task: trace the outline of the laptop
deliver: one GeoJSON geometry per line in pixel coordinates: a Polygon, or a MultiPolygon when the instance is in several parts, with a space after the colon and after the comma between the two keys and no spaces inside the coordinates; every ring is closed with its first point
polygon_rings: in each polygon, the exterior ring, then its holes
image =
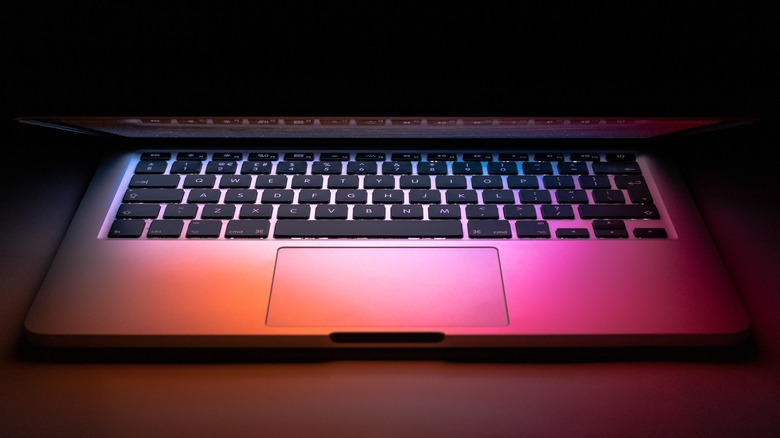
{"type": "Polygon", "coordinates": [[[710,346],[742,343],[751,323],[689,192],[666,151],[705,131],[724,129],[750,120],[713,118],[505,117],[268,117],[24,117],[21,122],[98,137],[107,151],[61,245],[25,321],[26,335],[36,345],[72,347],[244,347],[248,348],[453,347],[710,346]]]}

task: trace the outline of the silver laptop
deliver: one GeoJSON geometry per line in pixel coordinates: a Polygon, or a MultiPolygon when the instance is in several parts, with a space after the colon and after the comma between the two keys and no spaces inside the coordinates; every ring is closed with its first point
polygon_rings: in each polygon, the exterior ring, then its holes
{"type": "Polygon", "coordinates": [[[103,137],[107,153],[77,212],[24,324],[31,342],[46,346],[275,347],[462,347],[726,345],[743,341],[750,322],[720,257],[681,178],[659,152],[685,145],[685,138],[702,130],[723,128],[745,120],[706,118],[362,117],[119,117],[97,118],[25,118],[25,122],[103,137]]]}

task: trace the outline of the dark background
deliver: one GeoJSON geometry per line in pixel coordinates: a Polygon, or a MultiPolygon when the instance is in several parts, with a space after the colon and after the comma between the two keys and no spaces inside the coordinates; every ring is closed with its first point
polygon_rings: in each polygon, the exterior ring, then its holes
{"type": "Polygon", "coordinates": [[[332,114],[427,115],[531,115],[774,114],[777,110],[777,78],[778,30],[770,6],[735,6],[733,2],[712,2],[702,5],[590,4],[541,6],[547,2],[466,3],[410,2],[343,4],[336,2],[257,2],[254,7],[213,4],[168,5],[136,3],[81,6],[66,2],[54,4],[12,1],[3,7],[3,71],[3,102],[11,113],[44,114],[312,115],[332,114]]]}
{"type": "Polygon", "coordinates": [[[648,6],[625,2],[612,6],[473,3],[366,3],[352,7],[328,3],[313,7],[300,2],[272,6],[262,3],[250,8],[215,3],[176,5],[104,2],[103,6],[10,1],[0,6],[3,159],[0,166],[0,429],[10,436],[132,436],[554,436],[775,437],[780,433],[780,297],[777,171],[778,39],[775,16],[769,8],[726,4],[648,6]],[[752,115],[765,119],[757,125],[687,143],[676,158],[752,319],[753,330],[747,344],[727,349],[620,349],[413,351],[46,350],[32,347],[23,339],[22,322],[99,159],[101,143],[61,133],[44,133],[10,123],[12,116],[53,114],[98,115],[530,115],[752,115]]]}

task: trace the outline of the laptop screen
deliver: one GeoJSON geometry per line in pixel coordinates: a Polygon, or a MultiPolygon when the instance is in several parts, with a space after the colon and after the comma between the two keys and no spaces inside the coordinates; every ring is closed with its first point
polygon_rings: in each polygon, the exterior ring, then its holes
{"type": "Polygon", "coordinates": [[[461,138],[465,139],[516,138],[562,139],[593,138],[645,138],[674,133],[713,128],[744,123],[746,119],[698,118],[624,118],[554,117],[44,117],[19,119],[22,122],[90,133],[137,138],[397,138],[461,138]]]}

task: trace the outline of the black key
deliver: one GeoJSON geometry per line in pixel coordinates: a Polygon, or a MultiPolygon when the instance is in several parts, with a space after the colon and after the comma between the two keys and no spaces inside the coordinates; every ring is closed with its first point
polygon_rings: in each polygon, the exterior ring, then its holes
{"type": "Polygon", "coordinates": [[[623,194],[622,190],[597,189],[592,191],[592,195],[594,203],[607,203],[620,204],[625,203],[625,198],[623,194]]]}
{"type": "Polygon", "coordinates": [[[600,174],[641,174],[641,170],[637,162],[597,162],[593,163],[593,173],[600,174]]]}
{"type": "Polygon", "coordinates": [[[423,207],[420,205],[391,205],[391,219],[423,219],[423,207]]]}
{"type": "Polygon", "coordinates": [[[579,177],[580,187],[584,189],[608,189],[612,187],[609,177],[604,175],[583,175],[579,177]]]}
{"type": "Polygon", "coordinates": [[[189,203],[215,203],[219,202],[221,195],[221,191],[214,189],[192,189],[189,194],[187,201],[189,203]]]}
{"type": "Polygon", "coordinates": [[[108,233],[107,237],[112,238],[136,238],[141,236],[146,223],[146,221],[138,219],[133,220],[115,220],[113,223],[111,228],[108,233]]]}
{"type": "Polygon", "coordinates": [[[307,205],[280,205],[277,211],[277,217],[280,219],[308,219],[310,216],[311,208],[307,205]]]}
{"type": "Polygon", "coordinates": [[[374,190],[372,194],[372,202],[375,204],[399,204],[404,202],[404,192],[400,190],[374,190]]]}
{"type": "Polygon", "coordinates": [[[357,189],[359,184],[359,180],[358,176],[354,175],[332,175],[328,177],[328,188],[335,189],[357,189]]]}
{"type": "Polygon", "coordinates": [[[637,175],[615,175],[615,183],[618,188],[626,189],[631,202],[637,204],[652,203],[653,199],[644,177],[637,175]]]}
{"type": "Polygon", "coordinates": [[[477,203],[478,201],[477,192],[473,190],[447,190],[445,195],[447,203],[452,204],[456,204],[477,203]]]}
{"type": "Polygon", "coordinates": [[[491,175],[518,175],[518,168],[516,162],[491,162],[487,164],[488,173],[491,175]]]}
{"type": "Polygon", "coordinates": [[[284,175],[264,175],[257,177],[255,185],[256,188],[286,188],[288,179],[288,177],[284,175]]]}
{"type": "Polygon", "coordinates": [[[524,153],[500,153],[498,156],[499,161],[507,161],[505,162],[513,161],[511,162],[520,161],[528,161],[528,154],[524,153]]]}
{"type": "Polygon", "coordinates": [[[509,190],[484,190],[482,193],[482,198],[484,203],[489,204],[514,204],[515,200],[513,191],[509,190]]]}
{"type": "Polygon", "coordinates": [[[177,153],[176,160],[186,160],[201,161],[207,158],[207,152],[181,152],[177,153]]]}
{"type": "Polygon", "coordinates": [[[662,228],[635,228],[633,231],[635,237],[640,238],[664,238],[668,237],[666,230],[662,228]]]}
{"type": "Polygon", "coordinates": [[[345,205],[318,205],[315,210],[315,219],[347,219],[348,213],[348,207],[345,205]]]}
{"type": "Polygon", "coordinates": [[[292,153],[285,153],[284,158],[285,161],[310,161],[314,160],[314,154],[307,152],[296,152],[292,153]]]}
{"type": "Polygon", "coordinates": [[[499,176],[480,176],[471,178],[472,188],[477,189],[503,189],[503,179],[499,176]]]}
{"type": "Polygon", "coordinates": [[[180,237],[183,227],[183,220],[171,220],[156,220],[152,221],[147,235],[149,237],[172,238],[180,237]]]}
{"type": "Polygon", "coordinates": [[[191,238],[216,238],[220,236],[222,225],[222,221],[216,220],[196,220],[190,222],[187,229],[186,237],[191,238]]]}
{"type": "Polygon", "coordinates": [[[553,169],[551,163],[547,162],[523,162],[522,167],[523,173],[527,175],[532,175],[553,174],[553,169]]]}
{"type": "Polygon", "coordinates": [[[452,173],[458,175],[479,175],[483,174],[483,168],[481,162],[454,162],[452,165],[452,173]]]}
{"type": "Polygon", "coordinates": [[[384,153],[369,152],[371,153],[356,153],[355,161],[385,161],[386,158],[384,153]]]}
{"type": "Polygon", "coordinates": [[[551,196],[549,191],[545,190],[521,190],[517,193],[519,193],[521,203],[532,204],[548,204],[552,202],[551,196]]]}
{"type": "Polygon", "coordinates": [[[399,183],[400,189],[427,189],[431,188],[431,180],[429,176],[423,175],[405,175],[400,177],[399,183]]]}
{"type": "Polygon", "coordinates": [[[141,155],[141,160],[170,160],[171,156],[171,153],[167,152],[146,152],[141,155]]]}
{"type": "Polygon", "coordinates": [[[156,218],[158,215],[160,210],[160,206],[155,204],[121,204],[116,215],[117,218],[128,219],[134,218],[138,219],[145,218],[156,218]]]}
{"type": "Polygon", "coordinates": [[[594,229],[595,237],[600,238],[627,238],[629,237],[628,233],[626,229],[594,229]]]}
{"type": "Polygon", "coordinates": [[[551,234],[548,223],[545,221],[536,221],[518,220],[515,225],[517,236],[521,238],[550,238],[551,234]]]}
{"type": "Polygon", "coordinates": [[[317,189],[323,187],[323,177],[320,175],[296,175],[292,177],[291,188],[304,188],[317,189]]]}
{"type": "Polygon", "coordinates": [[[197,213],[198,209],[197,205],[191,204],[170,204],[165,207],[165,210],[163,214],[163,218],[170,219],[176,218],[181,219],[190,219],[195,218],[197,213]]]}
{"type": "Polygon", "coordinates": [[[261,199],[263,203],[274,204],[288,204],[293,202],[294,196],[294,190],[284,190],[270,189],[263,191],[261,199]]]}
{"type": "Polygon", "coordinates": [[[467,223],[469,237],[474,238],[512,238],[510,222],[504,220],[474,220],[467,223]]]}
{"type": "Polygon", "coordinates": [[[129,187],[134,188],[177,188],[181,178],[177,175],[169,175],[149,174],[147,175],[133,175],[129,184],[129,187]]]}
{"type": "Polygon", "coordinates": [[[574,212],[572,206],[568,205],[542,205],[541,208],[541,214],[544,219],[575,219],[574,212]]]}
{"type": "Polygon", "coordinates": [[[457,157],[455,153],[428,153],[427,156],[427,161],[456,161],[457,157]]]}
{"type": "Polygon", "coordinates": [[[337,162],[344,161],[349,161],[350,157],[349,158],[349,153],[320,153],[320,161],[333,161],[337,162]]]}
{"type": "Polygon", "coordinates": [[[184,191],[180,189],[127,189],[123,198],[123,202],[132,203],[177,203],[182,201],[184,193],[184,191]]]}
{"type": "Polygon", "coordinates": [[[234,238],[264,238],[268,237],[270,226],[270,222],[267,220],[233,220],[228,222],[225,234],[225,237],[234,238]]]}
{"type": "Polygon", "coordinates": [[[660,216],[658,210],[654,204],[636,204],[614,205],[607,204],[595,205],[579,205],[579,211],[581,219],[658,219],[660,216]]]}
{"type": "Polygon", "coordinates": [[[317,161],[312,163],[312,174],[320,174],[337,175],[342,173],[342,163],[337,161],[317,161]]]}
{"type": "Polygon", "coordinates": [[[558,162],[557,166],[559,174],[564,175],[586,175],[589,173],[587,165],[585,162],[558,162]]]}
{"type": "Polygon", "coordinates": [[[210,204],[204,206],[201,212],[201,218],[206,219],[233,219],[235,212],[235,206],[231,205],[216,205],[210,204]]]}
{"type": "Polygon", "coordinates": [[[465,189],[467,186],[467,179],[463,176],[437,176],[435,180],[436,180],[436,187],[439,189],[465,189]]]}
{"type": "Polygon", "coordinates": [[[238,167],[237,162],[233,161],[212,161],[207,164],[206,173],[209,174],[235,174],[238,167]]]}
{"type": "Polygon", "coordinates": [[[444,205],[442,206],[429,206],[428,210],[429,218],[432,219],[461,219],[461,212],[460,207],[452,205],[444,205]]]}
{"type": "Polygon", "coordinates": [[[276,173],[280,175],[295,174],[305,174],[307,169],[307,163],[304,161],[282,161],[277,164],[276,173]]]}
{"type": "Polygon", "coordinates": [[[392,161],[421,161],[421,153],[393,153],[391,157],[392,161]]]}
{"type": "Polygon", "coordinates": [[[195,174],[199,173],[203,165],[202,161],[175,161],[171,167],[171,173],[178,174],[195,174]]]}
{"type": "Polygon", "coordinates": [[[531,205],[506,205],[503,207],[504,217],[507,219],[535,219],[537,218],[535,206],[531,205]]]}
{"type": "Polygon", "coordinates": [[[496,205],[466,205],[466,217],[469,219],[498,219],[499,217],[498,209],[496,205]]]}
{"type": "MultiPolygon", "coordinates": [[[[365,189],[391,189],[395,188],[395,177],[391,175],[367,175],[364,179],[363,184],[365,189]]],[[[414,177],[417,178],[428,178],[426,177],[414,177]]]]}
{"type": "Polygon", "coordinates": [[[248,159],[251,161],[274,161],[278,160],[278,153],[250,153],[248,159]]]}
{"type": "Polygon", "coordinates": [[[151,160],[149,161],[140,161],[137,165],[135,169],[135,174],[160,174],[164,173],[167,168],[167,161],[162,161],[151,160]]]}
{"type": "Polygon", "coordinates": [[[574,161],[599,161],[600,157],[601,156],[597,153],[572,153],[571,156],[571,160],[574,161]]]}
{"type": "Polygon", "coordinates": [[[216,181],[216,175],[187,175],[184,180],[183,187],[186,188],[214,188],[216,181]]]}
{"type": "Polygon", "coordinates": [[[556,231],[556,236],[559,238],[589,238],[590,236],[588,229],[584,228],[558,228],[556,231]]]}
{"type": "Polygon", "coordinates": [[[270,205],[243,205],[239,213],[239,219],[266,219],[271,218],[273,211],[273,207],[270,205]]]}
{"type": "Polygon", "coordinates": [[[542,177],[544,188],[560,189],[572,189],[575,187],[573,178],[570,176],[544,176],[542,177]]]}
{"type": "Polygon", "coordinates": [[[386,210],[383,205],[355,205],[353,211],[353,219],[385,219],[386,210]]]}
{"type": "Polygon", "coordinates": [[[412,172],[412,163],[408,161],[393,161],[391,162],[386,162],[382,163],[382,173],[388,175],[410,175],[412,172]]]}
{"type": "Polygon", "coordinates": [[[419,162],[417,166],[417,173],[420,175],[447,175],[447,163],[444,161],[428,161],[426,162],[419,162]]]}
{"type": "Polygon", "coordinates": [[[279,238],[291,238],[295,237],[308,238],[324,237],[337,238],[343,237],[348,238],[422,238],[426,237],[437,238],[463,238],[463,230],[460,222],[431,220],[427,221],[362,221],[324,220],[294,221],[278,220],[273,235],[279,238]]]}
{"type": "Polygon", "coordinates": [[[238,152],[221,152],[219,153],[214,153],[212,158],[215,160],[222,160],[235,161],[243,159],[243,154],[238,152]]]}
{"type": "Polygon", "coordinates": [[[352,175],[367,175],[376,174],[378,168],[376,162],[366,161],[356,161],[347,163],[347,174],[352,175]]]}
{"type": "Polygon", "coordinates": [[[631,162],[636,161],[636,156],[632,153],[609,153],[605,155],[608,162],[631,162]]]}
{"type": "Polygon", "coordinates": [[[534,156],[536,161],[563,161],[564,159],[564,154],[562,153],[536,153],[534,156]]]}
{"type": "Polygon", "coordinates": [[[247,203],[254,204],[257,199],[257,191],[252,189],[230,189],[226,191],[224,202],[227,203],[247,203]]]}
{"type": "Polygon", "coordinates": [[[300,191],[299,196],[298,202],[307,204],[311,203],[322,204],[330,202],[331,194],[331,190],[323,190],[305,189],[300,191]]]}
{"type": "Polygon", "coordinates": [[[341,189],[336,191],[336,195],[335,202],[341,204],[363,204],[367,203],[367,191],[363,190],[341,189]]]}
{"type": "Polygon", "coordinates": [[[557,190],[555,193],[558,203],[563,204],[585,204],[589,202],[587,194],[585,190],[557,190]]]}
{"type": "Polygon", "coordinates": [[[483,161],[488,162],[493,160],[493,155],[490,153],[463,153],[463,161],[483,161]]]}
{"type": "Polygon", "coordinates": [[[249,188],[251,184],[251,176],[247,175],[223,175],[220,179],[220,188],[249,188]]]}
{"type": "Polygon", "coordinates": [[[507,179],[507,184],[509,188],[514,189],[534,189],[539,188],[539,184],[538,177],[534,176],[509,176],[507,179]]]}
{"type": "Polygon", "coordinates": [[[426,204],[441,203],[441,193],[437,190],[410,190],[409,195],[409,203],[416,204],[426,204]]]}
{"type": "Polygon", "coordinates": [[[600,230],[621,229],[625,230],[626,229],[624,220],[594,220],[592,224],[594,230],[600,230]]]}

